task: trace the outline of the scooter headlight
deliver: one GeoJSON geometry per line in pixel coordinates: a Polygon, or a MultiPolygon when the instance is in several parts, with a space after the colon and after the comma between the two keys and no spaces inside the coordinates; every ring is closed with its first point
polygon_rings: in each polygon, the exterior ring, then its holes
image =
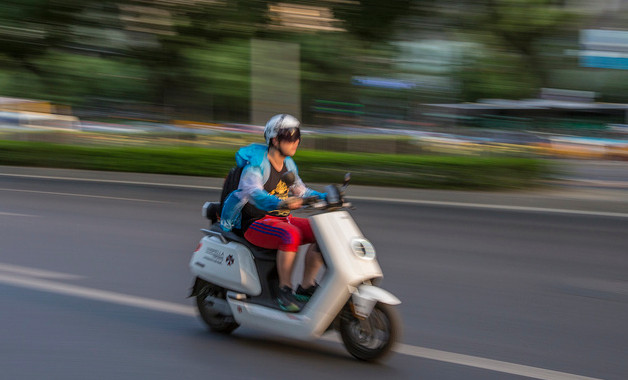
{"type": "Polygon", "coordinates": [[[352,250],[357,257],[368,260],[373,260],[376,256],[375,250],[373,245],[367,240],[363,238],[356,238],[352,240],[351,245],[352,250]]]}

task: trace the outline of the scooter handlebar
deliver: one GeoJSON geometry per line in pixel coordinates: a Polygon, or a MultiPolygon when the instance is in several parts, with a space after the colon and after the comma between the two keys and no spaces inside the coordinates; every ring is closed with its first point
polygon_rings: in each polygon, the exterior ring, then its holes
{"type": "Polygon", "coordinates": [[[308,197],[303,199],[303,208],[306,209],[324,210],[328,209],[345,208],[349,208],[352,206],[350,202],[345,202],[344,199],[340,199],[339,202],[335,202],[331,203],[316,196],[311,196],[313,197],[308,197]]]}
{"type": "MultiPolygon", "coordinates": [[[[312,196],[310,197],[305,197],[301,198],[302,200],[302,204],[301,208],[321,208],[327,205],[327,201],[326,203],[323,199],[322,201],[318,196],[312,196]]],[[[288,204],[285,200],[283,200],[278,204],[278,209],[285,209],[285,210],[289,209],[288,204]]]]}

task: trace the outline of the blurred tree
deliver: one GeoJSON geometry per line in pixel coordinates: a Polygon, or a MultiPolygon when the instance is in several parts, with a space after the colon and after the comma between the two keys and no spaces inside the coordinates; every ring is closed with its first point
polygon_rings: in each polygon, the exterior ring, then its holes
{"type": "Polygon", "coordinates": [[[311,123],[320,122],[321,113],[314,108],[317,101],[358,102],[356,88],[351,83],[351,78],[362,70],[364,65],[357,58],[366,53],[356,40],[345,33],[324,33],[322,34],[306,34],[293,37],[292,41],[300,44],[301,50],[302,102],[304,106],[302,111],[304,122],[311,123]]]}
{"type": "Polygon", "coordinates": [[[548,83],[548,68],[541,49],[545,40],[571,29],[573,17],[558,0],[469,0],[437,2],[433,0],[391,0],[385,3],[375,0],[314,2],[302,0],[233,0],[225,1],[203,0],[5,0],[0,7],[0,87],[5,95],[49,98],[82,106],[91,103],[157,105],[164,118],[188,116],[210,120],[248,121],[250,89],[250,39],[255,38],[292,42],[301,45],[302,105],[304,119],[314,121],[313,104],[318,100],[359,103],[382,99],[394,104],[408,100],[408,94],[396,90],[354,86],[351,81],[357,76],[397,77],[402,74],[395,67],[394,58],[398,53],[390,42],[398,38],[412,42],[424,31],[448,38],[456,32],[483,45],[479,58],[465,59],[457,76],[463,88],[463,100],[471,100],[488,96],[521,97],[548,83]],[[327,31],[280,25],[286,2],[296,10],[323,10],[327,31]],[[425,14],[427,8],[447,10],[437,16],[425,14]]]}
{"type": "Polygon", "coordinates": [[[7,0],[2,2],[0,16],[0,39],[2,43],[0,53],[10,58],[14,64],[42,76],[41,70],[32,60],[46,54],[50,49],[63,47],[71,37],[70,29],[72,25],[76,23],[80,12],[91,1],[69,0],[60,1],[50,0],[7,0]]]}
{"type": "Polygon", "coordinates": [[[412,0],[391,0],[384,2],[377,0],[362,0],[353,2],[339,2],[333,5],[332,9],[335,17],[343,21],[345,29],[349,32],[355,35],[360,39],[366,41],[388,41],[395,32],[395,22],[400,18],[409,14],[412,9],[412,0]]]}
{"type": "Polygon", "coordinates": [[[127,58],[80,55],[59,51],[53,51],[34,62],[46,72],[47,84],[51,86],[49,98],[65,103],[71,103],[78,107],[102,107],[113,102],[126,103],[140,102],[150,96],[150,88],[147,84],[147,76],[144,68],[134,61],[127,58]]]}
{"type": "Polygon", "coordinates": [[[151,43],[137,44],[126,53],[146,67],[152,92],[151,102],[162,105],[165,113],[171,117],[191,117],[214,120],[248,121],[248,110],[250,86],[249,39],[261,33],[267,21],[267,1],[238,0],[232,1],[177,2],[156,1],[149,4],[142,2],[144,6],[165,11],[171,27],[167,33],[158,30],[141,32],[144,38],[150,38],[151,43]]]}
{"type": "Polygon", "coordinates": [[[0,16],[0,59],[3,63],[3,75],[5,80],[2,86],[4,95],[14,96],[43,97],[48,98],[53,85],[50,80],[52,76],[40,64],[43,58],[53,49],[64,49],[72,37],[71,28],[77,21],[81,10],[92,1],[69,0],[65,1],[45,0],[8,0],[2,2],[0,16]]]}
{"type": "Polygon", "coordinates": [[[186,110],[198,118],[214,121],[233,121],[248,122],[250,95],[250,39],[235,39],[231,40],[224,40],[220,43],[207,42],[201,46],[190,47],[181,51],[188,78],[180,84],[183,91],[181,109],[186,110]]]}
{"type": "Polygon", "coordinates": [[[488,98],[505,99],[519,99],[533,97],[538,93],[539,83],[538,78],[523,66],[519,55],[487,49],[482,49],[480,54],[458,66],[458,71],[453,74],[459,83],[459,101],[475,101],[488,98]]]}
{"type": "Polygon", "coordinates": [[[175,14],[177,34],[184,37],[190,37],[207,41],[218,42],[226,39],[231,40],[235,38],[250,38],[258,35],[269,21],[268,14],[268,4],[275,1],[245,0],[232,0],[228,1],[189,2],[169,9],[175,14]]]}
{"type": "MultiPolygon", "coordinates": [[[[453,15],[459,28],[463,31],[476,32],[482,42],[494,45],[488,47],[497,52],[509,52],[519,56],[519,63],[510,66],[513,73],[522,72],[529,78],[533,80],[532,87],[545,87],[548,83],[547,71],[541,51],[543,41],[574,31],[576,27],[577,15],[565,8],[562,2],[554,0],[465,0],[454,3],[450,3],[447,9],[449,16],[453,15]]],[[[508,65],[497,69],[502,72],[508,70],[508,65]]]]}

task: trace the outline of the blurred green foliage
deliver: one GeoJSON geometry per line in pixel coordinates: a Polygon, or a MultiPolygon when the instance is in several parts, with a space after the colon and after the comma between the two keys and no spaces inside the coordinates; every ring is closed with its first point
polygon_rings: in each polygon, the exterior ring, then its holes
{"type": "MultiPolygon", "coordinates": [[[[576,11],[563,1],[545,0],[417,0],[320,2],[289,0],[283,2],[255,0],[214,1],[124,0],[113,1],[77,0],[7,0],[0,3],[0,95],[42,99],[73,106],[76,111],[108,108],[114,113],[118,107],[161,120],[178,119],[243,122],[250,121],[250,42],[253,38],[298,43],[301,48],[301,116],[307,123],[326,123],[313,108],[319,99],[371,105],[375,117],[413,119],[412,108],[417,102],[444,101],[471,101],[483,98],[519,98],[535,95],[540,87],[556,87],[598,91],[603,99],[628,102],[625,73],[612,73],[612,78],[595,70],[580,68],[576,59],[565,59],[564,50],[578,48],[578,29],[590,26],[597,14],[576,11]],[[323,28],[285,28],[278,6],[295,7],[307,14],[328,11],[323,28]],[[446,41],[468,44],[445,49],[446,62],[427,54],[411,56],[411,63],[403,60],[398,42],[413,42],[430,40],[436,49],[444,49],[446,41]],[[419,85],[411,89],[401,90],[357,86],[351,82],[358,75],[416,81],[419,85]],[[600,78],[596,81],[574,80],[593,73],[600,78]]],[[[627,18],[619,13],[612,16],[617,23],[627,18]]]]}
{"type": "MultiPolygon", "coordinates": [[[[543,160],[520,158],[502,158],[423,156],[396,154],[359,154],[302,150],[295,157],[302,177],[306,182],[339,183],[347,172],[352,172],[352,183],[362,185],[443,189],[473,189],[477,190],[530,188],[541,184],[541,180],[547,177],[552,169],[543,160]]],[[[34,142],[0,141],[0,165],[31,166],[133,172],[219,177],[224,177],[235,163],[235,149],[212,149],[188,147],[126,147],[69,145],[34,142]]]]}
{"type": "Polygon", "coordinates": [[[585,16],[565,6],[565,3],[552,0],[488,0],[462,2],[467,6],[458,7],[454,5],[449,10],[451,15],[459,19],[460,30],[465,32],[465,37],[475,42],[481,42],[483,47],[482,58],[462,70],[462,100],[473,100],[490,94],[497,98],[509,98],[513,99],[536,96],[539,88],[550,86],[549,66],[551,60],[547,56],[553,54],[551,46],[558,42],[563,49],[569,46],[576,49],[579,29],[586,26],[585,16]]]}

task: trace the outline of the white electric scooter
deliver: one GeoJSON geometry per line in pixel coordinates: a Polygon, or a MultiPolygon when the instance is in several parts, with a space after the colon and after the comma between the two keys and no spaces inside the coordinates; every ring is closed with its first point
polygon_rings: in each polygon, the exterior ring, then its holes
{"type": "MultiPolygon", "coordinates": [[[[280,309],[276,301],[278,278],[274,251],[256,247],[234,232],[224,232],[217,223],[201,231],[205,233],[190,262],[190,268],[196,278],[191,295],[195,297],[202,320],[215,332],[229,333],[240,325],[259,329],[287,337],[299,339],[316,339],[330,329],[337,329],[348,352],[360,360],[371,361],[380,359],[389,352],[401,333],[401,324],[398,312],[393,306],[400,304],[400,300],[390,293],[378,287],[383,275],[377,260],[374,247],[363,235],[346,209],[350,204],[344,202],[344,192],[349,180],[348,174],[341,189],[333,185],[327,186],[327,202],[309,200],[307,208],[322,212],[308,217],[326,266],[326,270],[319,286],[311,298],[298,313],[285,312],[280,309]]],[[[217,202],[204,204],[203,215],[215,221],[217,202]]]]}

